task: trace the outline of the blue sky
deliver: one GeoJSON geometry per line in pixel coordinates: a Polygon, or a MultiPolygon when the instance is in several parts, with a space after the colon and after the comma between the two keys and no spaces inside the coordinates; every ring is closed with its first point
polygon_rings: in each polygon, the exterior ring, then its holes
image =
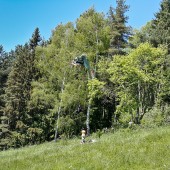
{"type": "MultiPolygon", "coordinates": [[[[78,17],[85,11],[91,7],[94,6],[97,11],[100,12],[107,13],[111,4],[114,8],[116,4],[116,0],[0,0],[0,45],[3,45],[5,51],[9,52],[11,49],[15,49],[15,46],[19,44],[25,44],[30,39],[32,34],[36,27],[39,27],[41,36],[47,40],[51,36],[51,32],[59,23],[75,22],[78,17]]],[[[130,5],[129,12],[125,13],[129,16],[128,24],[134,28],[139,28],[146,24],[146,22],[154,18],[154,13],[158,12],[160,5],[161,0],[127,0],[125,4],[130,5]]]]}

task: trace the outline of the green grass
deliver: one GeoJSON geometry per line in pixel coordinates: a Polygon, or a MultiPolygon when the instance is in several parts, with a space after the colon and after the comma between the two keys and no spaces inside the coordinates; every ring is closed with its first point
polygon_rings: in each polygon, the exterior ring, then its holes
{"type": "Polygon", "coordinates": [[[129,130],[119,131],[114,133],[110,133],[102,135],[100,139],[96,139],[96,143],[92,143],[80,144],[80,139],[77,139],[65,141],[61,141],[56,143],[52,142],[36,146],[32,146],[19,149],[0,152],[0,170],[70,170],[68,169],[75,170],[170,170],[170,127],[162,127],[158,128],[152,129],[129,130]]]}

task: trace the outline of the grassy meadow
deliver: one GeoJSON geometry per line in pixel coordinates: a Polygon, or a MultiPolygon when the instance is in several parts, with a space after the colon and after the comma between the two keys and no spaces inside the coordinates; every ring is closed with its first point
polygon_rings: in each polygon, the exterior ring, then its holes
{"type": "Polygon", "coordinates": [[[80,139],[65,140],[61,140],[56,143],[52,142],[46,143],[39,145],[26,147],[20,149],[4,151],[0,152],[0,170],[70,170],[136,170],[170,170],[170,127],[161,127],[157,128],[147,129],[129,130],[131,129],[122,130],[112,133],[103,134],[100,139],[94,134],[89,138],[97,140],[93,143],[80,144],[80,139]]]}

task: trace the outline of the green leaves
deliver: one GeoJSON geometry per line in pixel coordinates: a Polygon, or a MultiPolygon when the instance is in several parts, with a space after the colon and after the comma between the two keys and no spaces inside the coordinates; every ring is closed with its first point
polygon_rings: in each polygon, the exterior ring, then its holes
{"type": "Polygon", "coordinates": [[[159,99],[157,98],[159,91],[162,90],[157,87],[162,87],[166,80],[163,73],[164,72],[163,67],[165,59],[165,51],[161,49],[157,48],[153,48],[149,43],[145,43],[140,45],[137,49],[133,50],[128,56],[114,56],[113,61],[109,64],[109,68],[107,70],[110,75],[110,80],[115,84],[116,90],[119,100],[119,105],[117,108],[117,112],[127,112],[131,114],[135,114],[135,110],[141,106],[144,110],[139,114],[144,114],[146,109],[153,106],[151,105],[159,99]],[[155,98],[154,99],[149,96],[154,94],[155,98]]]}
{"type": "Polygon", "coordinates": [[[96,78],[89,80],[88,83],[89,97],[91,99],[93,99],[97,97],[99,98],[101,94],[102,95],[104,92],[104,88],[105,82],[100,81],[96,78]]]}

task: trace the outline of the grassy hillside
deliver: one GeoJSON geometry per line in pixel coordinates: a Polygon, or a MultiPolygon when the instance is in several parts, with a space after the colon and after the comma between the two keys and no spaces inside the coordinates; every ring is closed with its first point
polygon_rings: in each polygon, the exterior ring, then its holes
{"type": "Polygon", "coordinates": [[[96,138],[96,142],[92,143],[80,144],[80,139],[76,139],[67,141],[61,141],[56,143],[52,142],[36,146],[31,146],[16,150],[12,150],[0,152],[0,169],[3,170],[57,170],[69,170],[67,169],[76,170],[132,170],[170,170],[170,127],[159,127],[161,128],[149,129],[119,131],[114,133],[110,133],[102,135],[100,139],[96,138]]]}

